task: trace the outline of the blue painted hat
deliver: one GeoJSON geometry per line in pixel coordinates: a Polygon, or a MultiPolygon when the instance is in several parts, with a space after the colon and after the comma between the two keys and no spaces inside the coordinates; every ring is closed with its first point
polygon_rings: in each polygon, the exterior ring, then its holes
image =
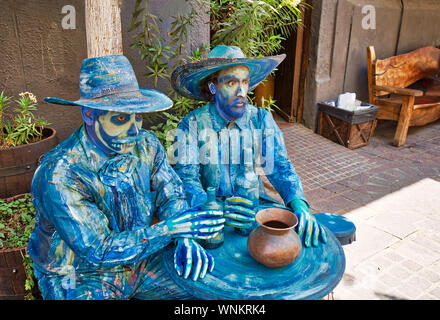
{"type": "Polygon", "coordinates": [[[208,100],[201,92],[201,86],[208,77],[214,73],[222,69],[233,66],[243,65],[248,67],[250,71],[250,79],[249,90],[252,90],[271,73],[271,71],[283,61],[286,55],[284,54],[274,56],[264,57],[246,58],[240,48],[235,46],[230,46],[220,45],[212,49],[207,59],[190,63],[177,67],[173,72],[171,78],[171,83],[174,90],[183,96],[194,99],[201,100],[208,100]]]}
{"type": "Polygon", "coordinates": [[[49,97],[44,98],[45,101],[53,104],[82,106],[102,110],[123,112],[130,113],[141,113],[161,111],[171,108],[173,103],[171,99],[164,94],[154,89],[140,89],[133,69],[127,58],[123,55],[110,55],[108,56],[96,57],[83,60],[80,73],[80,100],[72,101],[57,98],[49,97]]]}

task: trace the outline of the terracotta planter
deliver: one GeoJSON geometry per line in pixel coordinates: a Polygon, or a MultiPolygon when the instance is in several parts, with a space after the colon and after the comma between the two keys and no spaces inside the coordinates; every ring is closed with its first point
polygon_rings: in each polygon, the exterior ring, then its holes
{"type": "Polygon", "coordinates": [[[5,149],[0,149],[0,198],[7,198],[18,194],[29,193],[33,176],[34,173],[38,165],[40,157],[45,153],[55,147],[58,143],[57,137],[55,129],[46,127],[43,131],[43,140],[33,143],[5,149]]]}
{"type": "MultiPolygon", "coordinates": [[[[0,300],[23,300],[26,294],[25,289],[26,272],[23,263],[23,258],[26,254],[26,246],[21,248],[16,248],[12,249],[0,250],[0,300]]],[[[35,285],[32,291],[34,296],[38,298],[40,295],[36,281],[34,278],[35,285]]],[[[10,202],[24,196],[24,194],[21,194],[5,199],[6,202],[10,202]]]]}
{"type": "Polygon", "coordinates": [[[275,80],[275,76],[271,75],[270,75],[266,77],[266,80],[261,83],[256,87],[254,91],[255,97],[255,102],[257,106],[261,107],[262,105],[262,98],[263,96],[266,101],[268,101],[270,97],[274,97],[275,80]]]}

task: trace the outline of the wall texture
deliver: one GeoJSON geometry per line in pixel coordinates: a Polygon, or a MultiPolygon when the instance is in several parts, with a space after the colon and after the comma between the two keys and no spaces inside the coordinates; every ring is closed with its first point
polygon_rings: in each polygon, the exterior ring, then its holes
{"type": "MultiPolygon", "coordinates": [[[[58,133],[60,141],[68,137],[82,122],[81,116],[77,107],[58,106],[45,103],[42,98],[49,96],[75,100],[79,98],[79,73],[82,60],[87,58],[85,25],[84,0],[1,0],[0,5],[0,91],[4,90],[6,95],[16,98],[20,92],[29,91],[34,93],[39,101],[38,105],[39,109],[38,114],[51,123],[58,133]],[[76,10],[76,29],[63,29],[61,23],[64,15],[61,11],[65,5],[73,5],[76,10]]],[[[132,63],[141,87],[152,87],[151,83],[143,76],[145,69],[136,50],[129,47],[136,32],[128,32],[135,1],[131,0],[123,0],[121,10],[124,53],[132,63]]],[[[178,0],[150,0],[152,12],[164,19],[160,26],[164,36],[169,32],[171,19],[169,15],[189,9],[186,1],[178,0]]],[[[205,10],[201,10],[198,24],[188,37],[193,39],[190,43],[193,47],[209,40],[209,25],[204,23],[210,19],[205,10]]],[[[166,83],[162,83],[160,89],[166,89],[166,83]]]]}
{"type": "Polygon", "coordinates": [[[38,114],[51,123],[63,139],[81,123],[81,118],[77,108],[56,106],[46,104],[42,99],[46,96],[52,96],[70,99],[75,99],[79,98],[78,82],[79,78],[79,67],[83,59],[87,57],[85,32],[84,5],[82,0],[65,1],[61,0],[48,1],[26,0],[2,0],[1,4],[0,17],[0,88],[9,96],[13,95],[15,100],[20,92],[29,91],[34,93],[39,101],[39,110],[38,114]],[[63,30],[60,22],[64,16],[61,12],[62,7],[67,4],[73,5],[76,9],[76,30],[63,30]]]}
{"type": "Polygon", "coordinates": [[[316,130],[317,110],[316,102],[336,98],[341,92],[355,92],[360,100],[368,101],[368,92],[366,60],[366,47],[371,45],[375,46],[377,57],[383,58],[407,52],[423,46],[432,45],[436,46],[440,45],[440,19],[440,1],[435,0],[314,0],[313,4],[309,54],[309,65],[306,77],[306,87],[304,99],[303,119],[306,126],[316,130]],[[376,29],[364,29],[361,22],[367,14],[361,10],[366,6],[373,6],[376,14],[376,29]]]}

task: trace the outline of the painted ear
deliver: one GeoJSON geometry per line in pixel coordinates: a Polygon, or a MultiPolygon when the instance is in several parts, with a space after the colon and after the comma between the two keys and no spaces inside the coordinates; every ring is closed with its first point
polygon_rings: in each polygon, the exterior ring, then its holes
{"type": "Polygon", "coordinates": [[[94,110],[93,110],[90,108],[85,107],[81,107],[81,111],[82,117],[84,121],[87,125],[92,125],[94,121],[95,115],[94,110]]]}
{"type": "Polygon", "coordinates": [[[213,82],[209,82],[208,85],[209,89],[211,93],[211,94],[215,95],[216,91],[216,87],[214,83],[213,82]]]}

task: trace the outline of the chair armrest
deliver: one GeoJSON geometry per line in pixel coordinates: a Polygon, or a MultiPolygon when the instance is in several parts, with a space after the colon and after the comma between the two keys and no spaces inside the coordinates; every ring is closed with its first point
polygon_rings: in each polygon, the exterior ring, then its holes
{"type": "Polygon", "coordinates": [[[423,96],[424,94],[424,92],[420,90],[404,88],[400,88],[388,86],[383,86],[375,85],[374,88],[375,90],[388,92],[391,93],[409,96],[423,96]]]}

